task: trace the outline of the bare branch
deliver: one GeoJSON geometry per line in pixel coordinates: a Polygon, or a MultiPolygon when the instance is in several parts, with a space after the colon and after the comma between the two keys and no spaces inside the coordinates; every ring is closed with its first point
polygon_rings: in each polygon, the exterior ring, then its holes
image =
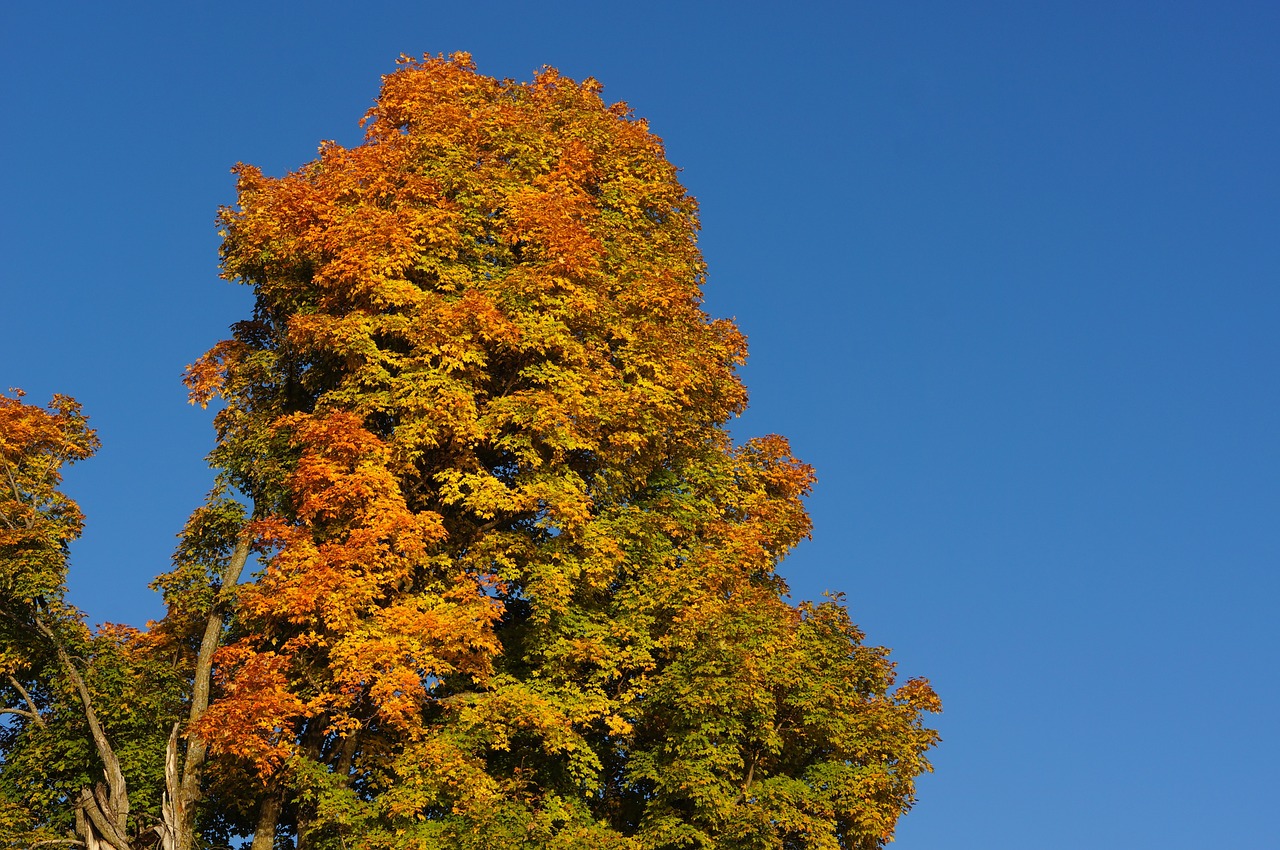
{"type": "MultiPolygon", "coordinates": [[[[0,715],[10,714],[25,717],[34,721],[41,721],[39,715],[25,709],[9,707],[10,708],[0,708],[0,715]]],[[[43,725],[42,721],[39,725],[43,725]]]]}
{"type": "MultiPolygon", "coordinates": [[[[11,465],[6,460],[3,464],[8,480],[13,491],[15,500],[22,505],[21,493],[13,474],[11,465]]],[[[11,529],[15,530],[19,527],[14,520],[11,520],[7,513],[0,512],[0,517],[3,517],[5,524],[11,529]]]]}
{"type": "Polygon", "coordinates": [[[21,490],[16,481],[13,471],[13,466],[6,461],[3,464],[7,478],[15,498],[20,503],[22,500],[21,490]]]}
{"type": "Polygon", "coordinates": [[[12,674],[8,674],[7,677],[10,683],[19,693],[28,707],[29,711],[29,717],[38,725],[42,727],[46,725],[42,715],[39,712],[33,700],[28,692],[16,678],[12,674]]]}
{"type": "MultiPolygon", "coordinates": [[[[52,483],[56,471],[65,459],[59,458],[57,462],[48,462],[45,469],[44,473],[41,478],[41,484],[48,484],[52,483]]],[[[34,493],[31,499],[34,505],[34,493]]]]}

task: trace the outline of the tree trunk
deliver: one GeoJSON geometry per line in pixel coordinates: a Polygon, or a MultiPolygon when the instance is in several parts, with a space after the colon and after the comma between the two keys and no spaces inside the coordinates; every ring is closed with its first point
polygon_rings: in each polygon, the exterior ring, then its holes
{"type": "Polygon", "coordinates": [[[161,803],[162,824],[158,829],[161,839],[161,850],[177,850],[180,832],[179,819],[177,811],[177,802],[180,797],[180,778],[178,772],[178,744],[180,724],[176,722],[172,727],[166,748],[165,769],[165,789],[161,803]]]}
{"type": "Polygon", "coordinates": [[[262,802],[259,818],[250,850],[274,850],[274,839],[282,808],[282,792],[272,787],[262,802]]]}
{"type": "Polygon", "coordinates": [[[133,850],[132,843],[124,830],[117,827],[110,805],[107,791],[99,784],[92,790],[82,787],[77,808],[77,827],[82,830],[81,835],[87,847],[117,850],[133,850]]]}
{"type": "Polygon", "coordinates": [[[354,782],[352,774],[358,743],[358,732],[353,732],[341,740],[338,758],[335,764],[335,772],[340,778],[345,787],[350,788],[354,782]]]}
{"type": "MultiPolygon", "coordinates": [[[[209,707],[213,656],[218,648],[226,618],[226,603],[239,582],[251,550],[252,538],[243,533],[239,538],[223,575],[220,591],[211,608],[197,656],[188,722],[188,728],[195,724],[209,707]]],[[[187,747],[180,779],[173,794],[174,822],[169,825],[175,836],[175,850],[195,850],[194,830],[196,807],[201,795],[201,778],[207,754],[207,743],[190,732],[187,737],[187,747]]]]}

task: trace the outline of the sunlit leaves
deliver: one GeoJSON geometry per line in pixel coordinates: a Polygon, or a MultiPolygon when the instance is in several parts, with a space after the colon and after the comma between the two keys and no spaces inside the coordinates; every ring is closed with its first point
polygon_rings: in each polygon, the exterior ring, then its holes
{"type": "Polygon", "coordinates": [[[221,210],[223,276],[253,288],[255,311],[186,371],[192,402],[216,405],[218,489],[188,523],[173,571],[159,580],[171,608],[151,647],[189,662],[197,614],[217,612],[210,635],[221,640],[213,704],[186,732],[215,754],[207,835],[278,827],[312,847],[875,847],[889,839],[937,738],[921,718],[941,705],[923,679],[897,686],[886,649],[866,646],[839,600],[792,605],[777,565],[811,530],[803,504],[815,477],[777,435],[734,445],[725,426],[747,403],[737,372],[747,349],[735,325],[703,313],[697,210],[656,138],[625,104],[606,105],[597,81],[574,82],[548,67],[527,83],[483,77],[466,54],[401,62],[365,119],[365,142],[349,149],[326,141],[314,161],[280,178],[237,165],[237,204],[221,210]],[[238,587],[222,569],[251,539],[260,569],[238,587]]]}
{"type": "Polygon", "coordinates": [[[76,402],[65,396],[55,396],[47,408],[24,403],[22,391],[14,391],[13,396],[0,395],[0,599],[27,600],[58,597],[65,578],[65,549],[81,533],[82,517],[77,505],[59,489],[63,466],[91,456],[99,444],[76,402]]]}

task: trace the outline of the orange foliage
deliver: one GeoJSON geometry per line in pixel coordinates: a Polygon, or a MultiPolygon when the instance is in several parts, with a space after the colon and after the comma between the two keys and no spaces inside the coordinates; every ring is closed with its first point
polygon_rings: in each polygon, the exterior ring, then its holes
{"type": "Polygon", "coordinates": [[[65,547],[80,534],[84,520],[77,504],[59,490],[64,466],[91,456],[100,445],[94,431],[89,428],[78,403],[66,396],[55,395],[47,408],[24,403],[22,390],[11,390],[13,396],[0,395],[0,599],[60,598],[66,570],[65,547]]]}
{"type": "Polygon", "coordinates": [[[198,727],[214,748],[307,791],[295,817],[348,825],[358,809],[367,846],[450,846],[451,836],[481,835],[490,845],[634,838],[636,848],[746,841],[750,829],[767,846],[871,846],[888,838],[937,737],[920,719],[940,706],[925,682],[914,679],[895,691],[885,651],[866,647],[839,604],[791,606],[776,564],[811,528],[802,503],[815,478],[777,435],[732,446],[725,424],[747,404],[738,374],[746,342],[731,322],[710,319],[700,307],[705,268],[696,244],[697,212],[656,136],[622,104],[605,105],[596,81],[574,82],[547,68],[528,83],[489,79],[463,54],[402,62],[365,118],[365,143],[350,149],[325,142],[313,163],[277,179],[238,165],[238,206],[222,210],[224,276],[254,287],[255,314],[187,370],[193,402],[222,399],[214,461],[255,506],[252,530],[265,561],[257,581],[239,588],[238,641],[219,655],[223,692],[198,727]],[[322,803],[358,777],[366,802],[322,803]]]}

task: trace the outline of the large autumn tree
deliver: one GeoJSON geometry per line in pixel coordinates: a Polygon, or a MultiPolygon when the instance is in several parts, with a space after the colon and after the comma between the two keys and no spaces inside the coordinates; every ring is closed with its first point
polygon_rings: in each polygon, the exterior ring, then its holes
{"type": "Polygon", "coordinates": [[[4,664],[10,721],[1,730],[0,809],[32,835],[71,835],[91,848],[196,847],[253,835],[253,848],[865,848],[889,841],[937,736],[922,720],[940,704],[923,679],[896,684],[886,649],[866,646],[839,599],[792,605],[777,564],[811,528],[802,503],[814,476],[776,435],[734,445],[725,426],[747,403],[738,373],[746,343],[733,324],[704,314],[696,208],[656,138],[624,104],[606,105],[596,81],[575,82],[548,68],[527,83],[487,78],[462,54],[402,62],[365,118],[365,143],[350,149],[326,142],[315,161],[280,179],[238,166],[238,204],[221,212],[223,276],[254,288],[255,311],[186,372],[194,402],[217,402],[216,489],[187,525],[171,571],[158,578],[169,614],[145,633],[115,627],[90,634],[61,599],[66,550],[80,516],[38,468],[88,456],[93,437],[69,399],[44,409],[6,398],[0,415],[44,421],[49,440],[1,441],[13,493],[6,499],[4,664]],[[44,537],[31,540],[20,524],[32,514],[44,537]],[[23,809],[19,798],[40,786],[40,806],[23,809]]]}

